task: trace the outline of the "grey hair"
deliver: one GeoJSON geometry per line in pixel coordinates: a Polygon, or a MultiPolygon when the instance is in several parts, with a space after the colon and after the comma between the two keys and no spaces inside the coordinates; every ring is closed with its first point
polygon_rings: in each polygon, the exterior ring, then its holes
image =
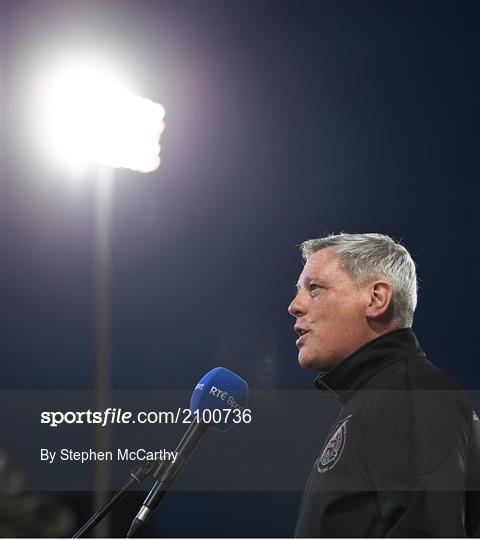
{"type": "Polygon", "coordinates": [[[307,240],[300,245],[302,255],[305,262],[315,252],[328,247],[333,247],[339,260],[340,266],[359,287],[373,280],[384,277],[391,283],[393,313],[399,328],[411,327],[413,322],[413,316],[417,303],[417,280],[415,263],[406,248],[388,236],[376,233],[356,234],[341,233],[337,235],[330,235],[323,238],[307,240]]]}

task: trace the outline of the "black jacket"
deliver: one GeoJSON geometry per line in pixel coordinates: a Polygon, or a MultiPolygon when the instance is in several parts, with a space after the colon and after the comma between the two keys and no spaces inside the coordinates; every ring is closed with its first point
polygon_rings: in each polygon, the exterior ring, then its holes
{"type": "Polygon", "coordinates": [[[339,399],[342,407],[311,473],[305,489],[297,521],[295,537],[480,537],[480,422],[471,401],[464,391],[444,373],[428,362],[411,329],[402,329],[382,336],[366,344],[330,371],[319,376],[314,385],[325,394],[339,399]]]}

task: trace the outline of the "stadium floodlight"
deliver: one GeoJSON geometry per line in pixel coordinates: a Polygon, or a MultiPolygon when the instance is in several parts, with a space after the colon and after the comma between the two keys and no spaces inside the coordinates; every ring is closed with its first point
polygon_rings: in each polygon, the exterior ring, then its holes
{"type": "MultiPolygon", "coordinates": [[[[160,137],[164,129],[164,108],[158,104],[134,94],[109,64],[101,61],[98,53],[92,56],[71,54],[66,56],[38,79],[38,85],[34,91],[33,111],[37,143],[56,161],[67,167],[75,176],[91,164],[97,164],[96,201],[96,258],[95,271],[96,331],[95,406],[98,411],[110,407],[111,363],[110,308],[110,287],[109,283],[111,219],[113,192],[113,168],[124,168],[145,173],[155,171],[160,165],[160,137]]],[[[96,506],[103,506],[110,488],[109,469],[102,463],[96,463],[94,470],[96,506]]],[[[110,437],[107,429],[95,432],[95,447],[99,450],[109,449],[110,437]]],[[[102,536],[110,536],[106,528],[102,536]]]]}
{"type": "Polygon", "coordinates": [[[160,163],[160,136],[164,128],[165,109],[159,104],[134,94],[128,90],[117,75],[107,66],[96,60],[85,58],[71,58],[62,62],[46,73],[40,86],[40,99],[37,103],[37,129],[40,139],[51,156],[72,168],[76,169],[91,163],[96,163],[114,168],[126,168],[145,173],[156,170],[160,163]]]}

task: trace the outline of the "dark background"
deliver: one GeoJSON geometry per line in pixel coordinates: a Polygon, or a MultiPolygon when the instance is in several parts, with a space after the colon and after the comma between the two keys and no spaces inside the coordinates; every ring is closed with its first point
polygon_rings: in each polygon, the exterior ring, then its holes
{"type": "MultiPolygon", "coordinates": [[[[286,312],[302,264],[295,246],[303,240],[333,232],[383,232],[404,243],[417,263],[421,290],[413,329],[430,359],[469,390],[480,389],[478,350],[479,304],[479,4],[475,1],[404,1],[350,1],[2,2],[1,336],[1,387],[5,390],[91,390],[94,370],[94,174],[74,184],[65,172],[47,163],[29,136],[31,89],[45,62],[63,49],[85,47],[114,57],[136,82],[140,94],[163,104],[167,112],[159,170],[147,175],[122,170],[115,173],[111,285],[112,311],[113,388],[119,390],[188,390],[208,370],[220,364],[241,374],[254,390],[309,390],[314,374],[298,368],[292,318],[286,312]]],[[[154,533],[172,536],[291,536],[300,492],[210,493],[173,493],[164,500],[162,521],[154,533]]],[[[321,414],[321,410],[305,412],[305,432],[311,419],[321,414]]],[[[282,424],[288,437],[288,417],[282,424]]]]}

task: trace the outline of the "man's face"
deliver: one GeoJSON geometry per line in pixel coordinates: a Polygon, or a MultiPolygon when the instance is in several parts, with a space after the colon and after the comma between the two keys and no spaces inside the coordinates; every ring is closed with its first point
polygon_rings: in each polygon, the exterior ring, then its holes
{"type": "Polygon", "coordinates": [[[333,248],[329,247],[316,252],[309,257],[299,278],[297,286],[298,292],[288,309],[289,313],[296,318],[295,328],[299,337],[296,343],[299,350],[298,360],[301,366],[322,370],[329,370],[358,348],[368,341],[368,326],[366,321],[365,312],[369,299],[368,293],[363,289],[359,288],[341,268],[333,248]]]}

